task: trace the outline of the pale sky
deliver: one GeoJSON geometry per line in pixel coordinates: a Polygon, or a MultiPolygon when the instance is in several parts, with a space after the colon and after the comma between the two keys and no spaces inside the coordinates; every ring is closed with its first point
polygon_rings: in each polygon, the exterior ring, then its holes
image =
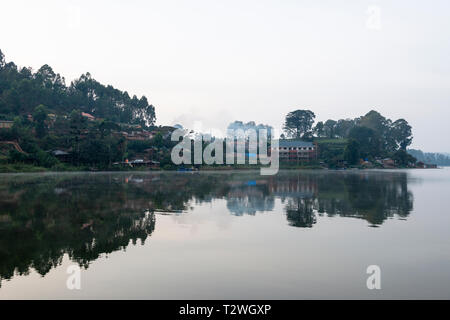
{"type": "Polygon", "coordinates": [[[299,109],[309,109],[315,112],[317,120],[355,118],[374,108],[390,119],[405,118],[413,126],[414,140],[412,147],[428,151],[450,152],[450,2],[446,0],[423,1],[403,0],[332,0],[216,1],[212,0],[160,1],[49,1],[2,0],[0,6],[0,47],[8,61],[37,70],[42,64],[48,64],[69,82],[87,71],[97,80],[133,94],[145,95],[156,108],[157,124],[172,125],[178,123],[190,128],[201,123],[203,129],[216,128],[224,131],[228,123],[237,120],[269,124],[280,129],[287,112],[299,109]]]}

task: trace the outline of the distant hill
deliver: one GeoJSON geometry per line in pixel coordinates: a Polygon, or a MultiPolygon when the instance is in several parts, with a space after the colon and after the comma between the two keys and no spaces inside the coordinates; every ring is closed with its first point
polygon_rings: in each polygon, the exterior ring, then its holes
{"type": "Polygon", "coordinates": [[[441,166],[450,166],[450,155],[445,153],[429,153],[414,149],[408,149],[408,153],[415,157],[418,161],[421,161],[425,163],[434,164],[441,166]]]}

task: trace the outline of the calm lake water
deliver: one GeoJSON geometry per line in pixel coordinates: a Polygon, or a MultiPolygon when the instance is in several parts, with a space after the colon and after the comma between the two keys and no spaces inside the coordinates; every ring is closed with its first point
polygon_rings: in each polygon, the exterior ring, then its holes
{"type": "Polygon", "coordinates": [[[301,299],[320,298],[333,299],[450,298],[450,169],[433,170],[353,171],[282,171],[276,176],[260,176],[259,172],[193,173],[85,173],[0,175],[0,299],[35,298],[88,299],[92,298],[161,299],[301,299]],[[81,266],[81,290],[67,290],[67,267],[74,264],[81,266]],[[367,290],[368,265],[378,265],[381,269],[381,290],[367,290]]]}

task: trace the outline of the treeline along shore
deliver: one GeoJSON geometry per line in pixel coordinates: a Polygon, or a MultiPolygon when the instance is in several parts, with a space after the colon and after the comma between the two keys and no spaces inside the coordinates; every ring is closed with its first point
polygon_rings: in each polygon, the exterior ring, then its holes
{"type": "MultiPolygon", "coordinates": [[[[145,96],[139,97],[98,82],[89,73],[83,74],[69,84],[47,64],[35,71],[25,67],[19,68],[14,62],[6,62],[4,55],[0,49],[0,172],[54,171],[113,170],[191,170],[256,168],[254,165],[174,165],[171,159],[171,151],[177,142],[171,141],[171,133],[181,126],[156,126],[155,108],[145,96]]],[[[334,169],[357,168],[419,168],[434,167],[431,163],[419,162],[407,149],[412,141],[412,128],[405,119],[390,120],[374,110],[358,118],[315,122],[314,111],[299,109],[287,114],[280,140],[280,168],[329,168],[334,169]]],[[[273,129],[268,125],[257,125],[253,122],[236,121],[228,127],[235,129],[267,129],[270,135],[273,129]]],[[[202,142],[203,149],[210,142],[202,142]]],[[[246,157],[252,156],[246,148],[246,157]]]]}

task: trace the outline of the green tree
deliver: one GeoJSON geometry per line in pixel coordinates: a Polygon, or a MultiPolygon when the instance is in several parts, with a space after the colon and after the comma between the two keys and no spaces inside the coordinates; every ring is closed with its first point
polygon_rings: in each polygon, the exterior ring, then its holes
{"type": "Polygon", "coordinates": [[[48,130],[47,126],[46,121],[48,117],[48,109],[43,105],[41,104],[34,109],[33,118],[35,122],[35,124],[36,134],[38,138],[42,138],[46,135],[48,130]]]}
{"type": "Polygon", "coordinates": [[[380,141],[378,136],[376,132],[371,129],[366,127],[356,126],[351,130],[349,134],[349,138],[357,142],[359,146],[359,155],[364,158],[371,157],[375,157],[381,155],[380,141]]]}
{"type": "Polygon", "coordinates": [[[120,131],[120,127],[117,123],[110,121],[106,120],[102,120],[98,126],[98,128],[101,134],[102,139],[103,138],[107,135],[108,135],[113,131],[120,131]]]}
{"type": "Polygon", "coordinates": [[[358,161],[360,158],[360,147],[359,143],[355,140],[351,138],[348,142],[344,152],[344,158],[350,165],[354,165],[358,163],[358,161]]]}
{"type": "Polygon", "coordinates": [[[311,129],[315,119],[315,115],[312,111],[308,110],[297,110],[290,112],[286,117],[283,129],[288,137],[300,138],[309,134],[310,134],[311,129]]]}
{"type": "Polygon", "coordinates": [[[5,65],[5,57],[2,51],[0,49],[0,68],[3,68],[5,65]]]}
{"type": "Polygon", "coordinates": [[[409,154],[406,150],[402,149],[400,149],[394,153],[392,158],[394,159],[398,166],[399,165],[405,167],[410,166],[408,165],[413,164],[417,161],[416,158],[409,154]]]}
{"type": "Polygon", "coordinates": [[[348,119],[339,119],[335,125],[335,133],[338,137],[343,138],[344,138],[348,137],[349,134],[351,129],[355,126],[355,124],[354,120],[348,119]]]}
{"type": "Polygon", "coordinates": [[[402,119],[398,119],[393,123],[390,129],[390,136],[394,142],[396,146],[402,150],[406,151],[406,149],[412,142],[412,129],[411,127],[406,120],[402,119]]]}
{"type": "Polygon", "coordinates": [[[80,159],[80,149],[81,135],[83,131],[86,126],[86,119],[82,116],[81,111],[77,110],[72,110],[69,117],[70,121],[70,129],[71,143],[74,156],[72,159],[76,165],[79,165],[80,159]]]}
{"type": "Polygon", "coordinates": [[[369,128],[380,135],[381,136],[383,136],[389,128],[390,120],[384,117],[378,112],[374,110],[372,110],[358,120],[358,124],[359,126],[369,128]]]}
{"type": "Polygon", "coordinates": [[[322,137],[324,133],[324,124],[321,120],[320,122],[318,122],[314,128],[314,131],[317,136],[318,137],[322,137]]]}
{"type": "Polygon", "coordinates": [[[154,146],[158,148],[160,148],[164,146],[164,140],[162,135],[159,131],[154,137],[152,140],[154,146]]]}
{"type": "Polygon", "coordinates": [[[357,120],[357,125],[364,127],[369,128],[374,131],[378,138],[381,144],[380,148],[388,153],[393,152],[397,149],[394,141],[391,137],[390,131],[392,122],[391,120],[384,117],[378,111],[372,110],[364,116],[357,120]]]}
{"type": "Polygon", "coordinates": [[[326,121],[324,125],[324,129],[325,135],[329,138],[334,138],[335,136],[335,127],[337,123],[335,120],[330,119],[326,121]]]}

